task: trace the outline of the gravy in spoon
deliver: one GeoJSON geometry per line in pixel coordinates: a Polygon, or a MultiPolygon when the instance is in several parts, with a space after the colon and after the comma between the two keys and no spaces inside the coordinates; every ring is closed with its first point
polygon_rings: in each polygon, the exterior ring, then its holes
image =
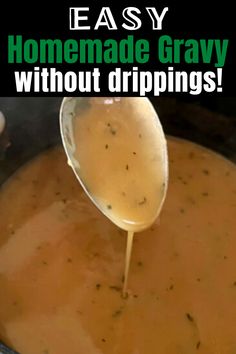
{"type": "Polygon", "coordinates": [[[85,188],[97,206],[118,226],[128,232],[125,271],[125,276],[123,294],[126,293],[129,266],[134,234],[147,228],[154,222],[160,211],[166,195],[168,172],[168,161],[165,137],[156,113],[151,104],[146,98],[90,98],[86,110],[79,111],[73,122],[73,139],[75,147],[73,156],[78,164],[77,171],[85,188]]]}

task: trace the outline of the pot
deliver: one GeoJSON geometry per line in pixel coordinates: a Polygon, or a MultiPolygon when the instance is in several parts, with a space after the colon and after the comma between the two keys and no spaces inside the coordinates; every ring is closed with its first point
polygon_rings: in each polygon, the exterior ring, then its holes
{"type": "MultiPolygon", "coordinates": [[[[0,98],[0,110],[4,114],[6,121],[5,127],[0,136],[0,185],[16,170],[26,162],[44,150],[57,144],[61,144],[61,139],[59,129],[59,110],[62,98],[0,98]]],[[[175,98],[152,98],[151,100],[157,112],[163,125],[165,133],[171,135],[187,139],[207,147],[220,153],[236,163],[236,101],[232,98],[217,98],[199,101],[193,100],[183,100],[175,98]]],[[[0,339],[0,353],[14,353],[3,346],[0,339]]]]}

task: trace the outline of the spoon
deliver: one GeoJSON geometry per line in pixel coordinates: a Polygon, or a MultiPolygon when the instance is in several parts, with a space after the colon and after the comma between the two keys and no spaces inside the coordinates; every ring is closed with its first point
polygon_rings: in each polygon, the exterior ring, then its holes
{"type": "MultiPolygon", "coordinates": [[[[60,111],[60,127],[62,139],[68,162],[85,191],[96,206],[116,225],[127,231],[140,231],[148,227],[154,222],[160,211],[166,195],[168,176],[168,161],[165,137],[158,117],[150,101],[146,98],[93,98],[72,98],[63,98],[60,111]],[[143,221],[140,215],[132,215],[131,210],[124,210],[127,214],[120,212],[123,207],[121,195],[117,209],[123,216],[117,217],[112,206],[112,200],[108,200],[108,193],[112,194],[112,198],[119,199],[115,189],[122,187],[114,184],[120,178],[119,183],[124,185],[124,193],[129,193],[126,187],[133,187],[123,180],[133,172],[138,173],[143,177],[158,178],[154,187],[158,188],[161,183],[160,190],[154,190],[156,200],[152,207],[150,218],[143,221]],[[124,159],[122,175],[118,169],[124,159]],[[148,169],[148,164],[152,165],[150,171],[144,172],[142,168],[148,169]],[[141,156],[138,156],[139,147],[142,143],[141,156]],[[139,134],[138,138],[132,142],[134,134],[139,134]],[[125,157],[126,153],[133,156],[125,157]],[[147,139],[141,139],[145,134],[147,139]],[[117,165],[113,160],[117,158],[117,165]],[[122,155],[118,154],[121,149],[122,155]],[[111,176],[113,180],[108,181],[111,176]],[[121,133],[124,135],[122,139],[121,133]]],[[[140,199],[136,201],[141,205],[146,204],[144,189],[140,194],[140,199]]],[[[151,183],[136,182],[137,188],[143,189],[151,183]]],[[[126,204],[128,199],[123,199],[126,204]]]]}
{"type": "Polygon", "coordinates": [[[150,101],[146,98],[131,97],[117,98],[119,97],[81,98],[63,98],[60,111],[60,127],[63,144],[68,158],[68,163],[72,168],[77,178],[87,194],[100,211],[119,227],[128,232],[128,238],[126,255],[125,282],[124,289],[126,286],[134,231],[139,232],[149,227],[157,218],[161,210],[166,195],[168,178],[168,161],[166,141],[159,118],[150,101]]]}
{"type": "Polygon", "coordinates": [[[18,354],[20,353],[16,352],[3,344],[4,343],[0,342],[0,354],[18,354]]]}
{"type": "Polygon", "coordinates": [[[0,110],[0,136],[1,134],[4,130],[5,126],[5,118],[2,112],[0,110]]]}

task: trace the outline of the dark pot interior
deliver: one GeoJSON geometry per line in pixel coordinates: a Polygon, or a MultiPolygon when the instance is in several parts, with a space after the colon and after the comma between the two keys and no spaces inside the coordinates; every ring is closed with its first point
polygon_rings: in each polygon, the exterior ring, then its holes
{"type": "MultiPolygon", "coordinates": [[[[158,113],[166,133],[172,135],[180,137],[196,142],[221,153],[236,163],[236,102],[234,98],[216,98],[196,100],[191,99],[187,100],[183,100],[172,98],[150,98],[158,113]]],[[[10,176],[18,167],[41,151],[49,147],[61,142],[58,121],[61,98],[0,98],[0,109],[5,115],[7,122],[7,138],[11,144],[5,151],[4,144],[0,144],[0,184],[10,176]]]]}

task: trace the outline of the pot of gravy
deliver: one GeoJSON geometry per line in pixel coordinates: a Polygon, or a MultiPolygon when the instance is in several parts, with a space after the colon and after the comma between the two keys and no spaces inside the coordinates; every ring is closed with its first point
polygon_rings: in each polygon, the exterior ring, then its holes
{"type": "MultiPolygon", "coordinates": [[[[125,231],[113,224],[90,200],[77,180],[68,164],[61,140],[58,121],[61,98],[0,98],[0,109],[5,117],[0,137],[0,341],[20,354],[190,354],[194,353],[213,354],[232,354],[236,352],[236,276],[235,271],[236,247],[236,135],[235,120],[236,110],[233,100],[221,99],[198,102],[189,102],[172,98],[151,99],[161,121],[167,142],[169,166],[169,178],[167,195],[159,217],[150,226],[135,236],[130,264],[127,296],[122,296],[127,235],[125,231]]],[[[143,199],[136,206],[141,214],[149,199],[143,199]]],[[[132,152],[126,173],[128,173],[137,156],[132,152]]],[[[104,141],[102,146],[105,152],[111,144],[104,141]]],[[[118,190],[119,186],[114,184],[113,188],[118,190]]]]}

